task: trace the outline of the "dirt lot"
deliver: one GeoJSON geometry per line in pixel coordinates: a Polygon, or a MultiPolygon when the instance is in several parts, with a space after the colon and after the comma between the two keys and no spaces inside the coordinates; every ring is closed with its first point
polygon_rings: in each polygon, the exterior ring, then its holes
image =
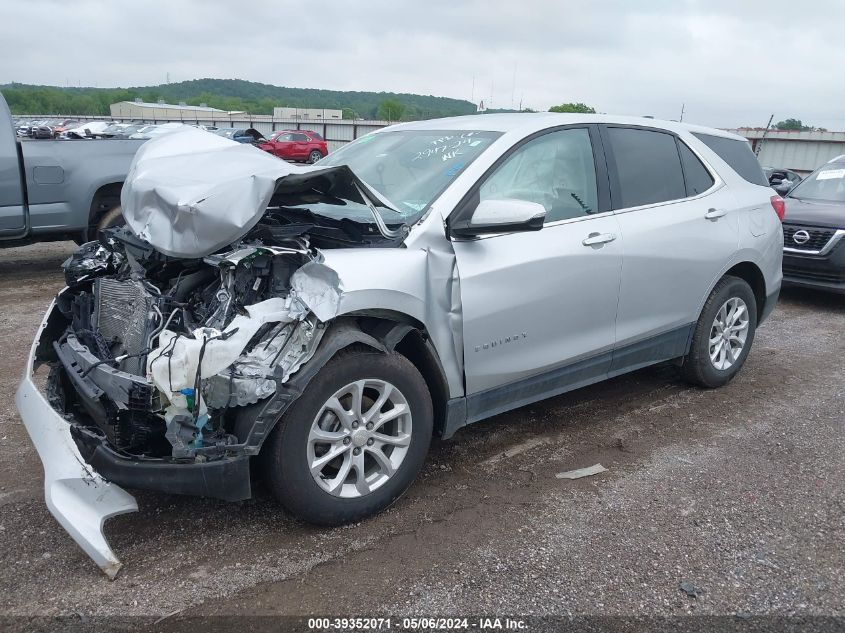
{"type": "Polygon", "coordinates": [[[744,372],[726,388],[710,392],[688,387],[668,368],[653,368],[506,414],[459,432],[453,440],[435,445],[422,477],[402,500],[382,516],[341,529],[317,529],[295,522],[259,489],[254,500],[237,504],[138,492],[140,512],[110,520],[106,533],[125,566],[118,579],[110,583],[49,515],[43,499],[41,465],[15,410],[13,396],[34,331],[51,296],[62,284],[59,266],[74,246],[60,243],[0,251],[0,494],[0,615],[99,614],[169,616],[165,622],[177,627],[183,617],[205,614],[611,614],[845,614],[845,298],[790,291],[760,332],[744,372]],[[576,481],[556,480],[555,473],[601,462],[608,472],[576,481]]]}

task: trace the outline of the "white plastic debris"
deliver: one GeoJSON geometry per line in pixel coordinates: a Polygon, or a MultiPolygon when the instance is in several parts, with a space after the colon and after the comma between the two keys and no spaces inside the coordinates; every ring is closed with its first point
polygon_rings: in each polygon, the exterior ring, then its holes
{"type": "Polygon", "coordinates": [[[588,467],[557,473],[555,478],[562,479],[567,479],[572,480],[594,475],[599,474],[608,470],[599,463],[588,467]]]}
{"type": "Polygon", "coordinates": [[[194,331],[192,338],[165,329],[160,335],[158,347],[150,353],[147,364],[149,377],[160,391],[173,403],[183,405],[179,396],[180,390],[194,387],[201,352],[204,345],[201,369],[201,376],[209,377],[223,370],[239,358],[248,343],[263,324],[274,322],[292,322],[296,317],[285,298],[273,298],[247,307],[248,315],[236,316],[223,332],[210,328],[201,328],[194,331]],[[224,333],[232,333],[226,338],[214,338],[224,333]]]}

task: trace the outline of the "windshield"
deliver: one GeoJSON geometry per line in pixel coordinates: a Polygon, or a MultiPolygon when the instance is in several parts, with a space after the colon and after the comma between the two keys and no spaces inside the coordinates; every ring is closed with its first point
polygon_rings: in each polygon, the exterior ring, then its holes
{"type": "MultiPolygon", "coordinates": [[[[429,206],[459,174],[502,134],[496,132],[449,130],[398,130],[370,134],[350,143],[318,162],[320,167],[346,165],[357,175],[394,207],[395,211],[379,208],[386,221],[411,224],[421,217],[429,206]]],[[[332,214],[330,209],[320,209],[319,213],[332,214]]]]}
{"type": "Polygon", "coordinates": [[[801,182],[789,193],[788,197],[800,199],[820,200],[841,202],[845,202],[845,162],[826,165],[801,182]]]}

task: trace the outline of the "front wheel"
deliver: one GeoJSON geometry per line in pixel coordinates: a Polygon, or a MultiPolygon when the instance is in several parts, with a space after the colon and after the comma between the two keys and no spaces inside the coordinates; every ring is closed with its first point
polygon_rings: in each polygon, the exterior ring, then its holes
{"type": "Polygon", "coordinates": [[[301,519],[320,525],[338,525],[358,520],[379,512],[391,504],[405,492],[422,468],[431,439],[433,420],[431,398],[424,379],[413,365],[401,355],[358,350],[342,353],[323,368],[282,418],[261,452],[264,474],[274,494],[286,508],[301,519]]]}
{"type": "Polygon", "coordinates": [[[738,277],[726,276],[719,281],[706,302],[696,325],[689,353],[684,359],[681,373],[689,382],[707,388],[719,387],[726,384],[739,372],[747,357],[755,336],[757,320],[757,308],[754,294],[748,283],[738,277]]]}

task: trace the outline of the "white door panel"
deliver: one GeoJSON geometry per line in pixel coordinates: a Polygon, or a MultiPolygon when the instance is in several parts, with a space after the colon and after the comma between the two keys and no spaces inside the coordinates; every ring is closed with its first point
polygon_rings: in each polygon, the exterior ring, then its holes
{"type": "Polygon", "coordinates": [[[453,243],[458,265],[463,311],[466,383],[467,395],[513,382],[612,349],[622,262],[622,241],[617,217],[606,215],[545,226],[540,232],[516,233],[453,243]],[[598,236],[617,236],[613,240],[585,246],[583,240],[598,236]]]}
{"type": "Polygon", "coordinates": [[[735,201],[727,188],[723,187],[710,194],[700,198],[623,212],[617,214],[624,241],[622,276],[617,324],[617,340],[619,346],[695,322],[703,298],[738,248],[738,213],[735,201]]]}

